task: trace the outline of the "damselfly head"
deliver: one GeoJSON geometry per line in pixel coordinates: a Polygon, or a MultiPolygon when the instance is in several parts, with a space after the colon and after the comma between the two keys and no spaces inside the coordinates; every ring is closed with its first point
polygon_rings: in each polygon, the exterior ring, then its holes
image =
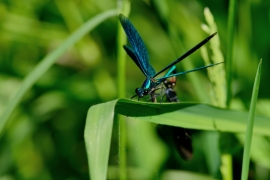
{"type": "Polygon", "coordinates": [[[135,94],[132,98],[136,96],[138,96],[139,98],[139,99],[144,97],[145,96],[150,94],[150,91],[142,88],[136,88],[135,91],[136,95],[135,94]]]}
{"type": "Polygon", "coordinates": [[[136,87],[135,92],[139,98],[143,98],[145,94],[144,89],[142,88],[137,88],[136,87]]]}

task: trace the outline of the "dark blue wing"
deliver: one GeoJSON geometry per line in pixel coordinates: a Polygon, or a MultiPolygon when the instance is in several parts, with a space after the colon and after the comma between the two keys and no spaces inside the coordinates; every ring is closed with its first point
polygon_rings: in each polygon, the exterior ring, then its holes
{"type": "Polygon", "coordinates": [[[203,45],[206,43],[213,37],[217,34],[217,33],[218,32],[214,33],[202,41],[192,48],[187,52],[180,57],[176,60],[164,68],[156,74],[155,74],[153,78],[160,74],[174,65],[181,61],[194,52],[198,49],[203,45]]]}
{"type": "Polygon", "coordinates": [[[159,82],[160,80],[161,82],[165,79],[171,77],[185,74],[196,71],[208,68],[209,67],[211,67],[222,63],[224,62],[218,62],[220,63],[212,64],[205,66],[201,67],[186,71],[174,74],[170,74],[166,76],[164,76],[160,78],[155,79],[159,82]]]}
{"type": "Polygon", "coordinates": [[[123,46],[125,50],[127,53],[135,63],[140,69],[143,73],[143,69],[142,69],[138,60],[133,49],[130,47],[126,45],[123,46]]]}
{"type": "Polygon", "coordinates": [[[132,50],[128,52],[130,52],[135,55],[136,59],[135,61],[135,59],[131,57],[133,60],[139,67],[146,77],[150,77],[151,78],[156,74],[155,71],[151,65],[150,66],[147,50],[143,41],[141,37],[135,28],[128,19],[124,15],[120,14],[119,17],[121,24],[125,32],[132,47],[132,50]]]}

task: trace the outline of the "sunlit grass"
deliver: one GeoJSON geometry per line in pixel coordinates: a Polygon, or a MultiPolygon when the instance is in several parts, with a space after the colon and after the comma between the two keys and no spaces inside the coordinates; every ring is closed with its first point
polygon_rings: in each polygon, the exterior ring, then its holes
{"type": "Polygon", "coordinates": [[[264,10],[269,8],[268,3],[231,0],[229,4],[217,1],[175,1],[171,0],[131,1],[130,18],[143,37],[149,52],[151,64],[157,71],[172,61],[205,37],[212,31],[217,31],[218,35],[205,45],[203,59],[198,51],[177,65],[177,71],[187,70],[216,61],[224,61],[224,65],[219,65],[206,70],[178,77],[175,90],[182,103],[176,105],[144,103],[121,98],[131,98],[135,88],[141,86],[144,76],[130,58],[125,59],[122,55],[126,55],[122,48],[125,36],[119,24],[117,16],[120,11],[121,1],[51,1],[31,1],[7,0],[0,2],[0,18],[1,22],[0,35],[0,131],[1,135],[0,158],[0,179],[89,179],[89,172],[92,179],[184,179],[217,179],[226,178],[240,179],[240,173],[244,174],[242,178],[257,179],[269,179],[270,166],[269,119],[270,97],[268,91],[269,62],[265,61],[261,67],[261,79],[260,92],[256,109],[258,114],[268,117],[255,116],[253,130],[246,133],[248,116],[247,109],[254,110],[254,100],[250,103],[254,78],[259,58],[268,56],[267,46],[270,40],[267,29],[269,22],[264,10]],[[157,133],[156,124],[169,124],[198,130],[192,130],[194,150],[194,158],[187,162],[180,159],[172,146],[157,133]],[[83,33],[70,41],[65,40],[89,19],[100,16],[105,10],[108,14],[87,27],[83,33]],[[127,128],[116,132],[118,121],[113,121],[113,115],[120,113],[127,128]],[[213,17],[205,21],[203,14],[205,6],[210,8],[213,17]],[[243,158],[243,148],[248,148],[245,137],[252,141],[251,149],[243,158]],[[229,106],[227,110],[216,108],[205,104],[187,103],[186,101],[201,102],[221,107],[229,106]],[[206,33],[199,27],[203,23],[207,23],[206,33]],[[85,121],[86,111],[90,107],[86,125],[85,121]],[[85,126],[85,143],[82,137],[85,126]],[[119,139],[125,142],[119,146],[119,139]],[[89,156],[86,158],[85,145],[89,156]],[[225,77],[224,66],[225,64],[227,81],[225,77]],[[225,133],[229,137],[221,138],[225,133]],[[240,164],[244,165],[241,171],[240,164]]]}
{"type": "Polygon", "coordinates": [[[116,10],[111,10],[106,12],[105,12],[96,16],[96,17],[92,18],[89,20],[82,26],[76,31],[68,37],[64,43],[41,60],[39,64],[32,70],[27,77],[25,77],[20,88],[17,93],[11,101],[10,101],[0,119],[0,133],[2,132],[5,125],[10,116],[22,98],[29,89],[36,83],[38,79],[46,73],[46,72],[64,52],[78,41],[87,33],[95,27],[106,19],[113,16],[117,15],[118,11],[116,10]]]}

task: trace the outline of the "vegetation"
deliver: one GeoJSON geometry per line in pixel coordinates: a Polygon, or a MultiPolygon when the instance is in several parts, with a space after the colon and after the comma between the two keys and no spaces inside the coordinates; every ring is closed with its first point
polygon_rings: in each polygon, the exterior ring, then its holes
{"type": "Polygon", "coordinates": [[[270,145],[269,141],[270,115],[270,96],[268,88],[269,66],[269,57],[268,46],[270,39],[268,31],[270,20],[269,11],[270,5],[269,1],[247,1],[243,2],[229,1],[161,1],[157,0],[145,1],[132,1],[129,8],[129,2],[107,1],[103,0],[95,1],[4,0],[0,2],[0,163],[0,179],[90,179],[107,179],[214,179],[247,179],[270,179],[270,145]],[[129,100],[134,94],[134,89],[141,86],[144,76],[130,58],[122,55],[120,50],[125,41],[124,34],[117,18],[120,11],[128,16],[141,35],[148,49],[151,63],[156,70],[161,69],[216,30],[219,34],[201,49],[177,65],[177,70],[182,71],[214,62],[226,61],[224,65],[178,77],[176,91],[181,102],[176,104],[155,103],[129,100]],[[181,159],[170,142],[170,137],[158,132],[157,123],[192,128],[194,156],[190,162],[181,159]],[[119,122],[114,113],[124,115],[119,122]]]}

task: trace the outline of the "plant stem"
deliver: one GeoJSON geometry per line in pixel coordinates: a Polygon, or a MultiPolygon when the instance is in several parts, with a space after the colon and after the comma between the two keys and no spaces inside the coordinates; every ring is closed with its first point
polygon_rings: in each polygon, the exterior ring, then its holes
{"type": "MultiPolygon", "coordinates": [[[[126,81],[125,69],[126,63],[125,58],[126,60],[126,54],[123,49],[122,47],[126,42],[126,36],[120,24],[121,23],[118,23],[117,42],[117,69],[118,75],[117,73],[118,89],[118,97],[120,98],[125,97],[126,81]]],[[[127,178],[126,156],[126,151],[127,131],[126,122],[124,116],[118,115],[119,124],[119,175],[119,179],[122,180],[126,180],[127,178]]],[[[120,11],[124,12],[125,16],[129,14],[130,5],[129,1],[125,0],[117,2],[120,7],[119,6],[120,11]]]]}

